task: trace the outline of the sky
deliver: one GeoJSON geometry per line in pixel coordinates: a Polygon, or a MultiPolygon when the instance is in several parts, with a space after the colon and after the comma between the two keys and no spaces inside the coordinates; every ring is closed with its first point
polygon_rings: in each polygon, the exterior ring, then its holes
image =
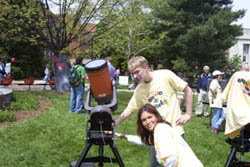
{"type": "MultiPolygon", "coordinates": [[[[242,24],[243,26],[243,28],[250,28],[250,0],[233,0],[233,10],[245,9],[246,10],[245,15],[243,18],[238,20],[239,21],[235,23],[238,24],[242,24]]],[[[57,9],[53,8],[52,7],[52,11],[57,9]]]]}
{"type": "Polygon", "coordinates": [[[246,10],[245,15],[242,19],[238,19],[240,20],[235,24],[242,24],[243,26],[243,28],[250,28],[250,0],[233,0],[233,10],[245,9],[246,10]]]}

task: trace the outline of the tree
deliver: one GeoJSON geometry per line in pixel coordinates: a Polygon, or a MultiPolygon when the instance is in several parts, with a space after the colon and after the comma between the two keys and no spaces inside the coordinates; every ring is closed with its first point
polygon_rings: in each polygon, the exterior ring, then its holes
{"type": "Polygon", "coordinates": [[[40,2],[40,6],[42,9],[43,14],[43,18],[47,21],[46,24],[46,32],[44,36],[47,42],[47,46],[54,54],[65,53],[64,50],[68,47],[71,42],[76,41],[80,41],[78,42],[85,41],[76,47],[81,47],[83,43],[90,42],[91,38],[88,35],[95,29],[97,25],[105,21],[106,17],[111,13],[115,6],[119,5],[119,0],[66,0],[68,1],[62,0],[43,0],[38,2],[40,2]],[[90,24],[96,24],[90,29],[85,28],[90,24]]]}
{"type": "Polygon", "coordinates": [[[228,65],[232,70],[233,72],[240,71],[242,68],[242,63],[241,56],[236,54],[237,55],[233,55],[233,57],[229,60],[228,65]]]}
{"type": "Polygon", "coordinates": [[[42,30],[44,23],[40,16],[41,12],[38,7],[38,3],[34,0],[14,0],[16,1],[8,0],[0,0],[0,54],[2,58],[9,62],[11,57],[15,57],[17,61],[12,69],[12,73],[15,78],[20,78],[30,76],[38,76],[42,73],[43,67],[41,63],[43,58],[43,49],[42,51],[43,43],[43,39],[39,34],[42,30]]]}
{"type": "Polygon", "coordinates": [[[244,10],[232,11],[232,0],[158,0],[151,4],[152,15],[155,16],[157,23],[152,28],[156,34],[160,34],[165,36],[163,40],[161,41],[159,49],[160,51],[157,58],[165,63],[168,68],[172,68],[177,59],[181,58],[184,59],[189,69],[189,73],[193,75],[195,73],[200,72],[203,65],[209,65],[213,69],[221,69],[226,62],[226,50],[232,46],[235,42],[235,37],[242,34],[242,27],[231,23],[244,16],[244,10]],[[200,71],[197,71],[197,66],[198,68],[200,71]]]}
{"type": "MultiPolygon", "coordinates": [[[[101,34],[98,38],[95,38],[94,42],[94,50],[96,55],[100,57],[104,57],[111,56],[113,59],[113,65],[116,67],[120,67],[123,71],[127,71],[127,63],[129,59],[133,56],[142,55],[146,57],[151,58],[150,53],[151,47],[153,49],[158,40],[152,40],[151,36],[153,35],[151,30],[147,28],[147,24],[150,22],[151,16],[149,12],[146,9],[143,1],[139,0],[127,0],[122,2],[121,6],[118,10],[114,10],[112,14],[107,18],[110,22],[114,22],[118,23],[117,25],[105,33],[101,34]]],[[[106,29],[105,24],[100,24],[97,28],[97,33],[99,29],[106,29]]]]}

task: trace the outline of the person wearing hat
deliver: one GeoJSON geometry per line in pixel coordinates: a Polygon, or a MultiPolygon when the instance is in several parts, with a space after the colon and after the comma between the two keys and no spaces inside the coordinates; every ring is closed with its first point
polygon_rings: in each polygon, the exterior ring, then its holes
{"type": "Polygon", "coordinates": [[[220,126],[225,118],[223,108],[222,91],[222,89],[219,83],[219,80],[222,80],[222,75],[225,74],[218,70],[215,70],[212,74],[214,78],[211,82],[211,83],[209,87],[209,103],[210,107],[212,110],[213,114],[211,124],[212,129],[212,133],[217,134],[217,131],[220,126]]]}

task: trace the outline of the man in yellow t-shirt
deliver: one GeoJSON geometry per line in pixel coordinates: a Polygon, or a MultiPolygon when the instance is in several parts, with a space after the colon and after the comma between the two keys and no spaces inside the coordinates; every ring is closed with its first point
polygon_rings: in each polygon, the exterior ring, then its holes
{"type": "Polygon", "coordinates": [[[234,73],[223,92],[223,96],[222,96],[227,102],[227,115],[226,122],[225,133],[228,137],[233,138],[239,135],[240,133],[240,129],[244,126],[250,123],[250,72],[246,71],[241,71],[234,73]]]}
{"type": "MultiPolygon", "coordinates": [[[[139,84],[136,88],[132,97],[129,102],[127,107],[120,116],[116,120],[116,126],[129,117],[133,112],[138,112],[141,107],[147,103],[149,103],[154,106],[155,106],[163,118],[163,119],[167,121],[178,131],[180,135],[184,135],[184,130],[182,126],[191,118],[192,114],[192,102],[193,104],[192,90],[185,81],[180,78],[170,70],[161,70],[151,71],[148,65],[148,60],[141,56],[131,58],[128,64],[128,68],[131,74],[132,74],[139,84]],[[184,92],[186,103],[186,114],[182,115],[178,99],[178,92],[184,92]]],[[[155,156],[152,152],[151,157],[154,158],[155,156]]],[[[155,162],[155,160],[151,160],[151,163],[155,162]]],[[[151,167],[155,165],[151,164],[151,167]]]]}

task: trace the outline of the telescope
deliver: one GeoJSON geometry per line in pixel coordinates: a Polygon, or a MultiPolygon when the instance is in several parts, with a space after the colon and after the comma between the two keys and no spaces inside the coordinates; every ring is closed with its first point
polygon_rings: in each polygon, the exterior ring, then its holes
{"type": "Polygon", "coordinates": [[[250,80],[250,73],[243,71],[238,71],[233,74],[226,87],[223,93],[223,97],[227,102],[227,113],[226,124],[225,135],[231,138],[227,139],[227,141],[231,146],[231,151],[226,162],[225,167],[243,167],[250,166],[250,161],[242,161],[242,157],[246,152],[250,152],[250,116],[249,112],[250,104],[250,85],[248,84],[250,80]],[[240,153],[240,156],[236,155],[240,153]]]}
{"type": "Polygon", "coordinates": [[[81,167],[88,166],[94,163],[98,163],[98,167],[103,167],[104,163],[118,163],[120,167],[125,167],[119,153],[115,145],[115,130],[114,126],[115,122],[112,118],[112,113],[118,108],[117,101],[117,95],[115,81],[112,82],[108,67],[107,61],[104,59],[97,59],[89,62],[85,65],[85,69],[89,79],[90,84],[87,93],[86,100],[84,108],[89,113],[90,117],[86,122],[86,145],[82,152],[80,157],[75,164],[71,163],[71,167],[81,167]],[[87,157],[87,153],[93,145],[99,146],[99,155],[92,157],[87,157]],[[115,157],[110,157],[104,156],[104,146],[109,145],[115,157]],[[97,105],[91,105],[91,103],[94,99],[97,103],[97,105]],[[105,133],[106,130],[110,133],[105,133]]]}
{"type": "Polygon", "coordinates": [[[232,139],[230,138],[227,139],[226,142],[231,145],[231,150],[230,154],[227,159],[225,166],[226,167],[246,167],[250,166],[250,162],[241,160],[241,159],[246,152],[250,152],[250,124],[246,124],[243,128],[240,129],[240,135],[232,139]],[[237,157],[237,153],[241,155],[237,157]]]}

